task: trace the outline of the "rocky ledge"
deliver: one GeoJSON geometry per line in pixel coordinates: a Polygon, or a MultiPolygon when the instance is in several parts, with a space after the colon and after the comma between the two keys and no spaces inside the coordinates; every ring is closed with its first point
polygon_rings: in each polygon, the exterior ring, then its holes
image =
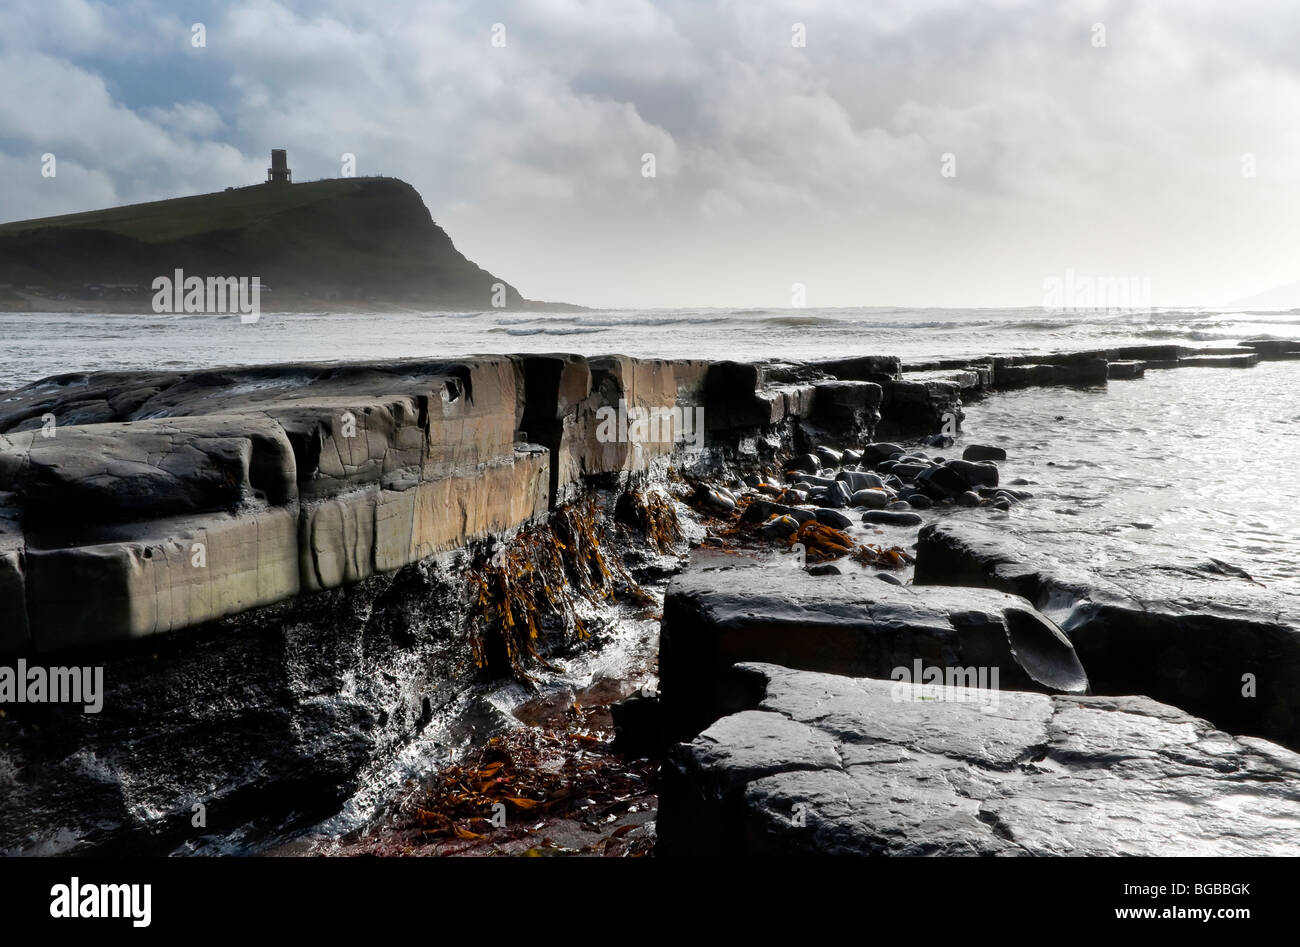
{"type": "MultiPolygon", "coordinates": [[[[1147,349],[908,366],[886,357],[758,364],[548,355],[57,376],[0,395],[0,655],[39,664],[103,667],[102,713],[43,703],[6,704],[0,717],[0,853],[195,850],[192,812],[206,806],[209,843],[287,832],[333,812],[371,772],[452,707],[482,675],[517,673],[588,638],[573,602],[585,598],[657,604],[635,577],[672,573],[676,515],[665,485],[685,501],[684,479],[728,515],[791,539],[814,529],[841,553],[842,509],[865,505],[865,524],[931,505],[1010,505],[1020,498],[998,487],[994,456],[942,460],[889,441],[948,439],[960,427],[963,400],[1022,383],[1097,384],[1145,369],[1222,356],[1234,368],[1240,353],[1147,349]],[[766,494],[767,509],[702,485],[723,476],[766,494]]],[[[1085,688],[1153,694],[1229,727],[1294,741],[1294,623],[1279,610],[1259,615],[1256,599],[1212,612],[1203,590],[1152,610],[1133,587],[1106,600],[1037,563],[999,571],[969,544],[925,534],[916,587],[900,588],[874,578],[746,570],[684,576],[669,593],[663,620],[662,707],[651,697],[623,708],[663,739],[688,739],[743,706],[753,692],[730,673],[732,662],[757,660],[867,676],[963,667],[997,671],[1005,686],[1043,693],[1007,698],[1013,707],[1104,707],[1106,703],[1068,703],[1085,688]],[[1270,692],[1236,716],[1223,688],[1249,670],[1270,692]],[[938,590],[925,582],[987,587],[938,590]]],[[[1246,358],[1294,358],[1300,348],[1267,344],[1246,358]]],[[[681,838],[672,809],[662,816],[664,839],[681,838]]]]}
{"type": "Polygon", "coordinates": [[[987,590],[899,587],[867,574],[816,577],[790,567],[755,567],[694,570],[673,580],[665,597],[660,644],[660,690],[668,736],[688,739],[746,695],[737,693],[728,669],[737,662],[760,661],[800,669],[888,679],[898,667],[919,682],[934,669],[942,680],[948,668],[970,669],[972,678],[1010,689],[1086,693],[1089,680],[1069,640],[1054,624],[1019,597],[987,590]]]}
{"type": "Polygon", "coordinates": [[[658,853],[665,855],[1294,855],[1300,842],[1294,811],[1300,800],[1300,755],[1260,739],[1229,736],[1203,720],[1145,697],[1096,697],[968,690],[953,696],[919,685],[794,670],[768,664],[742,664],[738,669],[752,702],[675,749],[661,781],[658,853]]]}
{"type": "Polygon", "coordinates": [[[1154,563],[1112,536],[1108,561],[1083,567],[1061,560],[1024,526],[947,522],[924,526],[918,538],[915,584],[940,590],[955,586],[995,589],[1021,597],[1054,619],[1069,637],[1088,672],[1095,692],[1110,694],[1143,694],[1180,706],[1234,732],[1254,733],[1300,749],[1300,610],[1294,598],[1265,589],[1240,570],[1217,561],[1192,557],[1154,563]]]}

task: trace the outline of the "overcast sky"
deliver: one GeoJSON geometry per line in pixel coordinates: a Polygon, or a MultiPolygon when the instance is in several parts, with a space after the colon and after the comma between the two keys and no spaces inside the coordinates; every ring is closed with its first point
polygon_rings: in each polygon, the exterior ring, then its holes
{"type": "Polygon", "coordinates": [[[286,147],[296,180],[339,176],[343,153],[356,154],[358,174],[396,175],[412,183],[462,252],[530,296],[600,306],[779,306],[791,304],[791,284],[805,284],[807,305],[1039,306],[1047,279],[1075,275],[1148,279],[1154,304],[1218,304],[1300,278],[1300,54],[1300,5],[1293,2],[926,0],[636,0],[492,2],[363,2],[5,0],[0,12],[0,219],[11,220],[214,190],[264,180],[271,147],[286,147]],[[57,177],[40,176],[45,153],[57,157],[57,177]],[[642,175],[645,153],[655,155],[656,177],[642,175]],[[194,23],[204,24],[206,47],[193,46],[194,23]],[[493,44],[494,24],[504,25],[504,46],[493,44]]]}

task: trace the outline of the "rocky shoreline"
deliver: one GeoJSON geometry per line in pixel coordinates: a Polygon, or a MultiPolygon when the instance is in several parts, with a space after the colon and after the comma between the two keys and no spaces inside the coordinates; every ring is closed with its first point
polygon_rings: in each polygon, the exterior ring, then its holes
{"type": "Polygon", "coordinates": [[[1300,628],[1293,606],[1238,575],[1182,563],[1165,574],[1072,573],[1025,561],[1016,544],[1021,517],[997,529],[960,519],[967,506],[1012,512],[1032,496],[999,480],[999,452],[968,445],[951,457],[966,401],[1023,385],[1093,385],[1180,365],[1244,368],[1261,359],[1300,358],[1300,343],[1249,342],[1229,350],[1163,346],[903,365],[887,357],[754,364],[556,355],[56,376],[0,396],[0,661],[105,667],[103,713],[42,703],[4,706],[0,778],[12,803],[0,815],[0,852],[170,852],[226,831],[283,835],[331,814],[367,771],[444,718],[476,681],[508,675],[527,682],[536,668],[601,640],[601,608],[663,608],[659,686],[612,707],[621,747],[640,759],[666,753],[659,851],[1056,852],[1129,851],[1062,784],[1076,770],[1101,797],[1120,791],[1125,815],[1171,852],[1300,850],[1278,806],[1296,797],[1300,628]],[[951,699],[894,700],[888,678],[896,668],[988,670],[1004,708],[988,714],[951,699]],[[1185,771],[1205,799],[1259,803],[1217,846],[1204,824],[1180,822],[1164,784],[1185,771]],[[901,587],[899,538],[920,525],[918,511],[952,507],[953,515],[920,531],[912,584],[901,587]],[[807,782],[799,833],[780,823],[792,782],[807,782]],[[635,423],[674,411],[680,427],[667,439],[638,436],[635,423]],[[678,514],[702,523],[692,563],[663,589],[688,550],[678,514]],[[863,803],[845,812],[822,804],[846,786],[863,803]],[[907,814],[881,802],[900,792],[916,802],[907,814]],[[927,794],[936,779],[949,784],[942,801],[927,794]],[[712,811],[718,831],[691,829],[712,811]],[[1020,816],[1047,801],[1050,815],[1020,816]]]}

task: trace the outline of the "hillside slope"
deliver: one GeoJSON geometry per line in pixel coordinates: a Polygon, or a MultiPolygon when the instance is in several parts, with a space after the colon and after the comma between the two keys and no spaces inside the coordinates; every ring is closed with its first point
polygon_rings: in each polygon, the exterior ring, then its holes
{"type": "Polygon", "coordinates": [[[433,218],[413,186],[393,178],[348,178],[289,185],[259,185],[208,194],[0,225],[0,309],[77,308],[148,311],[153,280],[181,268],[187,276],[259,276],[268,289],[261,300],[263,309],[387,306],[486,309],[492,306],[494,284],[504,283],[507,308],[543,305],[524,300],[516,289],[463,256],[433,218]]]}

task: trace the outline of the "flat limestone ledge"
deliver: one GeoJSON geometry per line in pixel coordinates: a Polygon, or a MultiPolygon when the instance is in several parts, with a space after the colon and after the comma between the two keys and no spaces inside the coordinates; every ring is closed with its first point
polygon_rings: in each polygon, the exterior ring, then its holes
{"type": "Polygon", "coordinates": [[[1231,736],[1184,712],[1143,697],[1093,697],[986,691],[963,693],[963,699],[936,699],[923,688],[749,663],[740,668],[760,696],[750,708],[721,719],[690,743],[675,746],[663,774],[657,823],[659,855],[888,855],[1227,856],[1300,854],[1300,755],[1261,739],[1231,736]]]}
{"type": "Polygon", "coordinates": [[[937,669],[945,676],[969,670],[1001,688],[1087,692],[1088,678],[1069,641],[1054,624],[1021,598],[1003,593],[972,589],[917,589],[892,585],[866,574],[816,577],[786,565],[694,570],[674,578],[666,594],[660,640],[660,692],[669,736],[685,740],[726,712],[737,698],[729,669],[736,662],[761,661],[802,669],[889,679],[896,669],[937,669]]]}
{"type": "Polygon", "coordinates": [[[1198,714],[1231,731],[1257,734],[1300,749],[1300,611],[1293,597],[1271,592],[1227,564],[1188,556],[1176,561],[1154,561],[1143,545],[1108,537],[1106,563],[1081,566],[1070,557],[1088,558],[1091,537],[1042,533],[1022,528],[953,521],[924,526],[918,537],[915,588],[961,586],[994,589],[1022,596],[1055,621],[1069,637],[1088,671],[1095,693],[1144,694],[1198,714]]]}
{"type": "Polygon", "coordinates": [[[548,508],[549,453],[541,448],[520,448],[513,459],[492,464],[468,473],[419,484],[407,490],[373,490],[335,497],[304,508],[301,518],[302,590],[317,591],[359,581],[373,574],[390,571],[442,551],[463,546],[467,542],[518,527],[544,515],[548,508]]]}
{"type": "Polygon", "coordinates": [[[403,490],[374,490],[266,510],[167,518],[100,528],[96,540],[72,547],[27,547],[24,572],[5,569],[9,558],[0,553],[0,597],[6,615],[4,640],[11,651],[28,645],[41,652],[127,640],[181,629],[309,593],[357,582],[490,535],[519,527],[547,512],[547,453],[539,448],[520,448],[513,458],[403,490]],[[20,616],[27,634],[10,631],[12,616],[20,616]]]}
{"type": "Polygon", "coordinates": [[[295,596],[300,590],[296,509],[276,508],[238,516],[222,514],[150,521],[148,536],[64,548],[26,549],[26,613],[33,649],[47,651],[132,639],[175,630],[295,596]]]}
{"type": "Polygon", "coordinates": [[[1259,353],[1254,352],[1239,354],[1219,354],[1191,355],[1180,359],[1179,367],[1217,367],[1240,368],[1253,367],[1260,359],[1259,353]]]}
{"type": "Polygon", "coordinates": [[[1138,345],[1085,351],[1031,355],[997,355],[974,359],[951,359],[903,364],[904,378],[909,381],[948,381],[959,386],[964,397],[972,400],[989,390],[1038,386],[1080,386],[1103,385],[1110,379],[1141,378],[1147,369],[1185,367],[1251,367],[1259,361],[1300,358],[1300,342],[1281,340],[1246,340],[1237,345],[1199,348],[1179,345],[1138,345]]]}

